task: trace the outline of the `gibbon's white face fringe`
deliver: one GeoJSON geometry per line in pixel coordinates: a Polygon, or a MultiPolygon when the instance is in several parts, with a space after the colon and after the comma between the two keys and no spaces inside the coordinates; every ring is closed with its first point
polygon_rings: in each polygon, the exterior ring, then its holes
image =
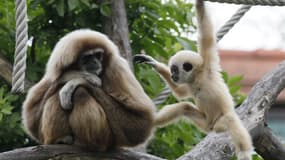
{"type": "Polygon", "coordinates": [[[184,50],[177,52],[174,56],[173,55],[169,61],[169,66],[171,74],[172,81],[179,84],[188,83],[190,80],[195,78],[195,73],[200,67],[203,62],[202,58],[198,53],[188,50],[184,50]]]}

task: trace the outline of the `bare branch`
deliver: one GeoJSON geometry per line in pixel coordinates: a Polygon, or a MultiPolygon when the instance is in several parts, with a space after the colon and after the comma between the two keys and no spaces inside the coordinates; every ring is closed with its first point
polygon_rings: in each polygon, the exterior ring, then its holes
{"type": "Polygon", "coordinates": [[[44,160],[51,159],[72,160],[76,160],[80,159],[89,160],[107,160],[105,159],[120,160],[125,159],[140,160],[144,159],[151,160],[163,160],[163,159],[150,155],[138,152],[131,151],[126,149],[115,150],[107,152],[101,152],[87,151],[86,149],[78,147],[79,146],[63,145],[42,145],[40,146],[30,147],[13,150],[8,152],[0,153],[0,159],[3,160],[44,160]]]}
{"type": "Polygon", "coordinates": [[[12,64],[5,59],[4,57],[0,56],[0,77],[7,82],[7,83],[11,85],[12,81],[12,64]]]}

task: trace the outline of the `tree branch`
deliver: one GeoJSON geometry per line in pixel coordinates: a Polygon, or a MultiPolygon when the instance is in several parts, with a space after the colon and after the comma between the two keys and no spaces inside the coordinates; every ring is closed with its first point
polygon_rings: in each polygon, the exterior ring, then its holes
{"type": "MultiPolygon", "coordinates": [[[[253,88],[244,102],[237,110],[237,111],[246,127],[250,132],[253,138],[254,144],[257,149],[256,150],[265,160],[274,159],[278,160],[285,159],[285,153],[284,146],[282,146],[278,140],[268,129],[265,124],[265,113],[268,111],[278,95],[285,86],[285,61],[280,64],[273,70],[269,73],[264,76],[253,88]],[[266,138],[266,144],[260,139],[266,138]]],[[[210,133],[206,138],[197,145],[189,152],[178,159],[181,160],[194,160],[198,159],[209,160],[228,160],[232,157],[234,152],[234,148],[230,138],[226,133],[220,134],[210,133]]]]}
{"type": "Polygon", "coordinates": [[[254,145],[256,149],[257,152],[262,156],[264,160],[273,160],[271,159],[278,160],[284,160],[285,158],[285,149],[283,145],[279,139],[274,136],[270,128],[269,128],[265,126],[260,126],[262,127],[257,133],[259,134],[254,141],[254,145]]]}
{"type": "Polygon", "coordinates": [[[12,67],[11,63],[8,62],[4,57],[0,56],[0,77],[4,80],[9,84],[11,85],[12,81],[12,67]]]}
{"type": "MultiPolygon", "coordinates": [[[[11,86],[12,84],[12,69],[13,69],[12,65],[7,59],[2,56],[0,56],[0,78],[4,80],[7,84],[11,86]]],[[[25,83],[25,89],[29,89],[33,84],[30,80],[29,82],[26,78],[25,83]]]]}
{"type": "Polygon", "coordinates": [[[18,149],[7,152],[1,153],[0,155],[0,159],[3,160],[45,160],[49,159],[74,160],[82,159],[87,160],[107,160],[105,159],[120,160],[124,159],[139,160],[143,159],[152,160],[163,160],[163,159],[150,155],[138,152],[131,151],[126,149],[115,150],[107,152],[101,152],[87,151],[86,149],[78,147],[79,146],[63,145],[42,145],[40,146],[30,147],[18,149]]]}

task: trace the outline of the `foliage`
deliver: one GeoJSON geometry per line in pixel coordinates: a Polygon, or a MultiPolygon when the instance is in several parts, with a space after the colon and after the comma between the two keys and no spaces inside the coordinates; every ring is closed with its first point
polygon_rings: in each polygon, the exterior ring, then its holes
{"type": "Polygon", "coordinates": [[[14,147],[18,147],[17,144],[21,145],[26,143],[26,140],[24,132],[21,123],[21,117],[19,112],[19,108],[13,107],[17,102],[18,99],[19,101],[19,96],[14,95],[10,94],[7,86],[3,86],[1,87],[0,88],[0,151],[10,149],[14,147]]]}
{"type": "Polygon", "coordinates": [[[235,102],[237,106],[239,105],[244,101],[246,97],[242,94],[240,92],[241,87],[239,83],[243,78],[243,76],[237,76],[229,77],[229,76],[226,72],[222,72],[222,75],[225,82],[228,85],[229,89],[229,90],[234,99],[235,102]]]}
{"type": "Polygon", "coordinates": [[[1,55],[6,57],[7,59],[12,60],[13,56],[13,51],[15,44],[14,40],[15,36],[15,32],[13,31],[15,27],[15,21],[14,21],[10,19],[14,19],[15,16],[14,5],[13,1],[5,0],[5,1],[1,3],[0,10],[0,51],[1,55]]]}

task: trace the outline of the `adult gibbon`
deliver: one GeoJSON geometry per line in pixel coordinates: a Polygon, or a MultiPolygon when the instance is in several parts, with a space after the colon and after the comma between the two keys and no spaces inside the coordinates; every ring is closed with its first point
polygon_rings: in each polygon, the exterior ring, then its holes
{"type": "Polygon", "coordinates": [[[169,63],[169,67],[157,61],[151,57],[146,55],[136,55],[133,60],[138,63],[146,63],[152,65],[155,69],[165,80],[173,91],[174,95],[181,99],[183,98],[192,97],[194,100],[196,105],[189,102],[181,102],[166,106],[159,112],[158,116],[160,119],[156,121],[156,125],[163,125],[173,119],[180,115],[184,115],[190,118],[198,127],[207,132],[211,131],[222,132],[226,131],[230,134],[235,145],[237,156],[239,160],[251,160],[251,156],[252,144],[250,135],[235,112],[233,100],[228,88],[223,80],[220,72],[221,70],[219,62],[219,58],[216,49],[216,41],[211,22],[205,9],[203,0],[196,0],[196,10],[198,21],[198,29],[199,33],[198,42],[198,50],[200,54],[198,54],[188,50],[180,51],[170,58],[169,63]]]}
{"type": "Polygon", "coordinates": [[[155,106],[151,100],[145,93],[143,89],[131,71],[126,61],[120,56],[119,51],[115,44],[104,35],[98,32],[85,29],[72,32],[63,37],[56,45],[48,61],[45,74],[41,80],[30,89],[23,105],[23,110],[22,115],[24,126],[30,136],[35,140],[44,144],[66,143],[77,144],[87,146],[92,149],[105,150],[110,148],[135,146],[142,143],[148,139],[152,132],[154,121],[155,106]],[[98,94],[102,94],[107,100],[97,99],[98,94]]]}

